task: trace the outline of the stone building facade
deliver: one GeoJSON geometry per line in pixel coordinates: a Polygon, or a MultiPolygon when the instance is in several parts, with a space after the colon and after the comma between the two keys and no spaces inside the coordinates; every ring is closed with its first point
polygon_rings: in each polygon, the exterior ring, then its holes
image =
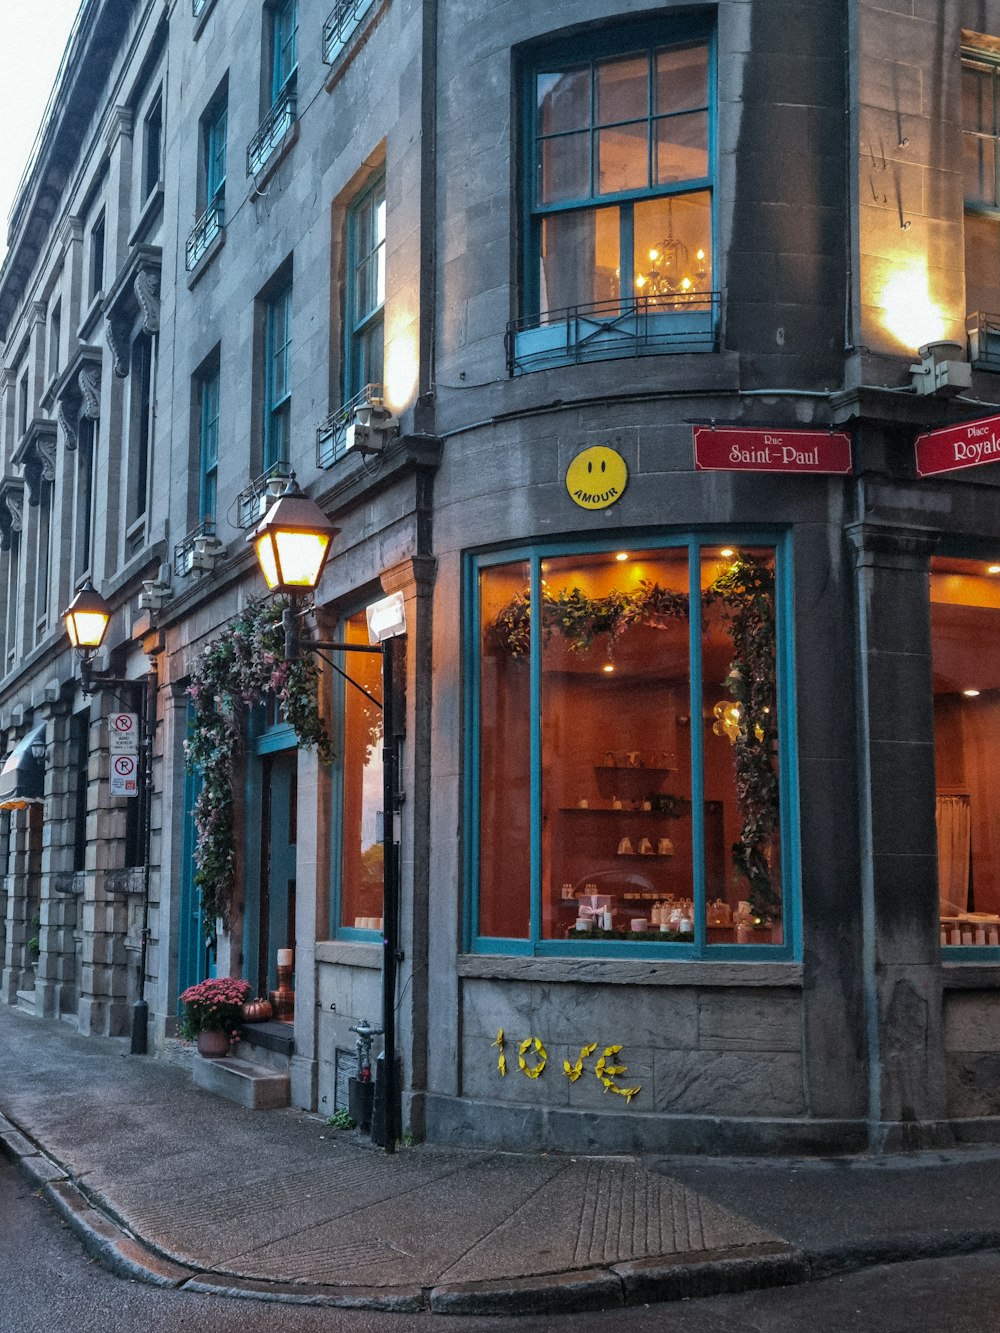
{"type": "Polygon", "coordinates": [[[325,662],[321,695],[336,758],[326,767],[267,706],[248,710],[238,773],[238,886],[227,925],[208,948],[192,872],[198,775],[184,771],[190,680],[204,651],[264,589],[246,538],[290,468],[340,531],[315,601],[321,638],[361,640],[365,606],[399,590],[406,606],[399,837],[402,896],[397,1010],[405,1124],[430,1138],[581,1150],[849,1149],[994,1137],[1000,1112],[1000,855],[988,784],[999,735],[1000,504],[997,493],[1000,0],[723,0],[705,5],[553,0],[540,5],[330,0],[85,0],[45,132],[15,208],[0,286],[3,648],[0,709],[12,794],[0,831],[3,1000],[102,1034],[126,1034],[138,984],[146,875],[134,803],[111,794],[106,720],[157,670],[145,984],[156,1047],[175,1031],[179,992],[214,968],[273,990],[278,948],[295,950],[295,1014],[266,1052],[289,1070],[292,1104],[326,1113],[341,1103],[356,1022],[381,1014],[379,723],[325,662]],[[136,684],[84,695],[59,615],[88,574],[115,609],[102,666],[136,684]],[[40,774],[29,773],[30,740],[45,742],[40,774]]]}

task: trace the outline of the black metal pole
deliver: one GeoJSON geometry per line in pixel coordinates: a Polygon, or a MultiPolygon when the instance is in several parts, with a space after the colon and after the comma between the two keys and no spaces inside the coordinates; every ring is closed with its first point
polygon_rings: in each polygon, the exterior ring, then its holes
{"type": "Polygon", "coordinates": [[[149,931],[149,899],[151,847],[151,823],[153,780],[153,748],[155,731],[158,685],[158,669],[156,657],[151,655],[145,682],[145,695],[142,716],[141,749],[142,753],[141,774],[140,812],[143,854],[143,889],[142,920],[138,969],[137,999],[134,1005],[130,1049],[132,1055],[145,1055],[148,1049],[148,1005],[145,995],[149,931]]]}
{"type": "Polygon", "coordinates": [[[398,868],[395,839],[395,813],[397,793],[395,736],[393,698],[393,642],[391,638],[382,642],[383,690],[382,717],[383,739],[383,1009],[384,1057],[383,1061],[384,1093],[383,1120],[385,1131],[385,1151],[394,1153],[397,1136],[397,1114],[395,1009],[396,961],[398,938],[398,868]]]}

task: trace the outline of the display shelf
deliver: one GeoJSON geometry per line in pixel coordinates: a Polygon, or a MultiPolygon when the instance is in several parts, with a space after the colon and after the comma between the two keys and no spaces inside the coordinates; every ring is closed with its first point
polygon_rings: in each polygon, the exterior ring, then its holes
{"type": "Polygon", "coordinates": [[[661,860],[670,860],[674,859],[674,853],[644,853],[638,852],[626,853],[616,852],[614,854],[616,859],[629,860],[642,860],[646,861],[661,860]]]}
{"type": "Polygon", "coordinates": [[[601,764],[593,764],[594,772],[636,775],[664,774],[677,772],[677,765],[667,767],[657,766],[624,766],[601,764]]]}
{"type": "Polygon", "coordinates": [[[660,811],[654,810],[615,808],[604,806],[591,806],[587,807],[573,806],[560,806],[556,808],[558,813],[597,814],[610,814],[618,816],[630,816],[637,815],[654,816],[663,819],[670,818],[660,811]]]}

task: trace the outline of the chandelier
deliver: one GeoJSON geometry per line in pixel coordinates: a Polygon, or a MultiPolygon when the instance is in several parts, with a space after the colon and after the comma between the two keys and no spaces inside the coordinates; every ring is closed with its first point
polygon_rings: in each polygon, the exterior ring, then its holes
{"type": "Polygon", "coordinates": [[[649,268],[644,272],[639,272],[634,280],[637,293],[646,298],[682,296],[702,289],[707,275],[705,250],[699,247],[691,264],[688,246],[673,235],[672,200],[668,200],[667,231],[665,238],[648,251],[649,268]]]}

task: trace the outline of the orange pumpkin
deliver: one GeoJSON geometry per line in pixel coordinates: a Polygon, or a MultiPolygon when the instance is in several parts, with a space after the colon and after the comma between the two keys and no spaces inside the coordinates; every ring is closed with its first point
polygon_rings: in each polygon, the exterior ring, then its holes
{"type": "Polygon", "coordinates": [[[265,1022],[271,1019],[273,1014],[273,1009],[270,1001],[264,997],[259,997],[245,1003],[242,1007],[242,1017],[244,1022],[249,1023],[265,1022]]]}

